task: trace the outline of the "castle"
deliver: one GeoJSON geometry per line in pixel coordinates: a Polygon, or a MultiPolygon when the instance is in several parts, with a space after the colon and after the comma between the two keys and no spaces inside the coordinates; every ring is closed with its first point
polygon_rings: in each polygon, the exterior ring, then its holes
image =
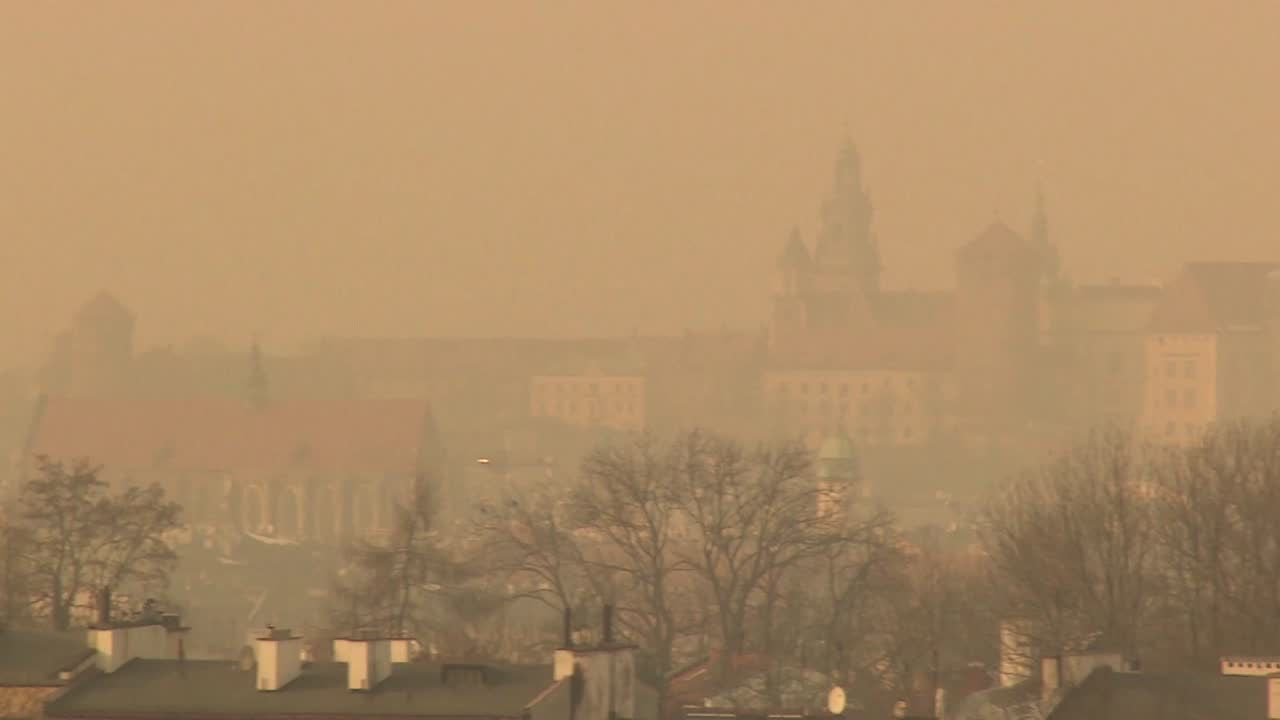
{"type": "Polygon", "coordinates": [[[1152,284],[1075,285],[1061,275],[1059,252],[1051,240],[1043,196],[1039,193],[1026,237],[998,221],[955,252],[955,289],[948,292],[893,291],[881,287],[881,248],[872,228],[873,210],[857,151],[850,143],[838,155],[832,186],[821,208],[819,229],[812,251],[794,231],[778,257],[768,366],[762,380],[764,403],[781,428],[806,435],[814,445],[824,434],[849,432],[863,445],[918,445],[951,438],[971,442],[1025,442],[1032,436],[1061,436],[1102,423],[1136,431],[1161,442],[1187,442],[1215,421],[1268,412],[1280,405],[1280,276],[1274,263],[1192,262],[1168,287],[1152,284]]]}
{"type": "Polygon", "coordinates": [[[850,143],[840,151],[812,248],[793,232],[777,260],[770,331],[570,340],[518,339],[329,339],[293,357],[266,357],[251,403],[243,397],[251,365],[244,353],[133,351],[133,314],[104,293],[91,300],[59,341],[41,383],[48,398],[32,420],[21,458],[43,448],[62,456],[88,455],[134,478],[190,471],[219,484],[224,514],[247,528],[289,528],[292,533],[321,537],[384,526],[389,501],[419,469],[428,445],[450,448],[450,471],[461,487],[493,486],[494,467],[511,476],[523,466],[536,481],[551,473],[550,457],[570,458],[608,434],[705,426],[737,434],[802,436],[816,449],[824,438],[847,435],[859,449],[1060,444],[1070,435],[1103,423],[1137,430],[1160,442],[1189,442],[1215,421],[1268,412],[1280,405],[1280,267],[1271,263],[1193,262],[1170,284],[1072,284],[1061,273],[1043,200],[1039,197],[1025,235],[997,221],[955,252],[952,291],[904,291],[883,287],[881,253],[860,157],[850,143]],[[94,439],[102,433],[75,417],[94,417],[98,427],[133,428],[115,453],[94,439]],[[257,448],[241,457],[211,458],[200,437],[221,438],[228,454],[239,438],[257,448]],[[395,449],[379,448],[377,435],[351,426],[355,417],[366,427],[404,427],[395,449]],[[319,468],[333,438],[345,438],[345,458],[319,468]],[[313,506],[335,519],[307,525],[293,508],[313,506]],[[403,459],[393,470],[380,464],[379,455],[403,459]],[[477,469],[476,458],[501,460],[477,469]]]}

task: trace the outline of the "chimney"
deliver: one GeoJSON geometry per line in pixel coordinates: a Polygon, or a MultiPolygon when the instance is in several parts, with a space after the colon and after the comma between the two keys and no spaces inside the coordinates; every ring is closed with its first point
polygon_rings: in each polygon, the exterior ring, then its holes
{"type": "Polygon", "coordinates": [[[1062,680],[1061,659],[1056,656],[1046,656],[1041,659],[1041,693],[1042,701],[1049,702],[1062,688],[1062,680]]]}
{"type": "Polygon", "coordinates": [[[1268,700],[1268,720],[1280,720],[1280,675],[1268,676],[1267,686],[1268,700]]]}
{"type": "Polygon", "coordinates": [[[572,608],[566,607],[563,612],[563,628],[562,647],[553,652],[553,680],[558,682],[574,675],[575,655],[573,648],[572,627],[572,608]]]}
{"type": "Polygon", "coordinates": [[[289,629],[280,629],[268,626],[266,634],[256,640],[257,689],[263,691],[276,691],[282,689],[301,674],[302,638],[293,636],[289,629]]]}
{"type": "Polygon", "coordinates": [[[613,643],[613,617],[614,607],[610,604],[605,604],[603,610],[603,627],[602,644],[608,645],[613,643]]]}
{"type": "Polygon", "coordinates": [[[390,642],[391,646],[390,652],[391,654],[391,662],[395,664],[411,662],[416,654],[419,644],[416,639],[408,637],[393,638],[390,642]]]}
{"type": "Polygon", "coordinates": [[[346,647],[346,659],[348,670],[348,689],[354,691],[371,691],[391,674],[392,659],[391,640],[384,638],[378,638],[374,634],[365,632],[347,640],[346,647]]]}
{"type": "Polygon", "coordinates": [[[111,600],[112,600],[110,587],[104,586],[99,591],[97,600],[98,620],[98,625],[103,628],[109,627],[111,623],[111,600]]]}

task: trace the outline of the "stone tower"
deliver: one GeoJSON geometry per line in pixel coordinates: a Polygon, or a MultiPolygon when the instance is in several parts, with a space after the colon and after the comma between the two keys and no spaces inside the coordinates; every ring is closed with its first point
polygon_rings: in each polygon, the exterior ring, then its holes
{"type": "Polygon", "coordinates": [[[956,262],[956,366],[962,412],[972,420],[982,419],[1002,425],[1024,418],[1039,346],[1039,291],[1042,274],[1042,254],[1027,241],[1002,223],[997,222],[958,252],[956,262]]]}
{"type": "Polygon", "coordinates": [[[880,287],[881,259],[877,241],[871,230],[873,211],[869,195],[863,180],[861,158],[853,144],[848,141],[837,157],[832,185],[822,205],[815,259],[819,272],[849,276],[856,288],[866,293],[876,293],[880,287]]]}
{"type": "Polygon", "coordinates": [[[879,292],[881,263],[878,245],[871,231],[872,207],[862,179],[861,159],[852,144],[847,144],[837,159],[832,186],[821,208],[816,246],[812,256],[796,230],[791,234],[778,261],[775,300],[773,343],[777,344],[812,333],[827,334],[844,332],[859,333],[871,328],[870,297],[879,292]]]}
{"type": "Polygon", "coordinates": [[[111,295],[101,291],[77,311],[70,328],[58,338],[45,373],[44,383],[46,391],[67,396],[103,396],[119,394],[127,391],[133,353],[134,315],[111,295]]]}

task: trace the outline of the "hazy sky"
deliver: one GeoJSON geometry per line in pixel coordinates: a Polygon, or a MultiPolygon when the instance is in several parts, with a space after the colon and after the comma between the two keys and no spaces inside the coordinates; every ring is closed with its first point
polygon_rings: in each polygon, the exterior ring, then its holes
{"type": "Polygon", "coordinates": [[[770,270],[793,224],[810,236],[845,126],[864,154],[890,286],[949,286],[953,250],[997,216],[1025,228],[1037,178],[1047,188],[1053,232],[1069,270],[1082,279],[1167,277],[1185,259],[1280,259],[1280,2],[1196,2],[639,2],[16,2],[0,1],[0,365],[34,357],[93,292],[109,288],[136,311],[142,346],[205,334],[246,345],[255,331],[277,348],[313,335],[575,335],[759,326],[768,319],[770,270]]]}

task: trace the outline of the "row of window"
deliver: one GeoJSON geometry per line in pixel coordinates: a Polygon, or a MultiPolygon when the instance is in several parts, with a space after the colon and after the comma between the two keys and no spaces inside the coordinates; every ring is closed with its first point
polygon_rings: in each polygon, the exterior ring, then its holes
{"type": "MultiPolygon", "coordinates": [[[[844,382],[840,383],[812,382],[814,394],[827,395],[838,392],[840,397],[848,397],[850,392],[850,383],[844,382]]],[[[794,384],[799,395],[809,395],[811,382],[799,382],[794,384]]],[[[776,393],[785,394],[790,393],[791,383],[785,382],[779,382],[775,384],[776,393]]],[[[871,381],[862,381],[859,390],[862,395],[869,394],[871,387],[871,381]]],[[[915,378],[907,377],[904,382],[904,386],[909,389],[913,389],[916,385],[915,378]]],[[[893,383],[890,378],[885,378],[880,385],[884,388],[891,388],[893,383]]]]}
{"type": "MultiPolygon", "coordinates": [[[[536,416],[546,416],[573,415],[579,412],[579,405],[573,400],[562,401],[554,400],[544,403],[535,401],[532,412],[536,416]]],[[[585,402],[581,404],[582,413],[592,415],[602,412],[608,412],[612,406],[614,413],[621,415],[632,415],[636,413],[636,403],[629,401],[618,401],[613,403],[601,402],[585,402]]]]}
{"type": "MultiPolygon", "coordinates": [[[[1197,364],[1195,359],[1184,359],[1180,361],[1172,358],[1166,358],[1164,365],[1165,377],[1174,378],[1181,376],[1187,379],[1195,379],[1197,376],[1197,364]]],[[[1153,369],[1153,374],[1159,374],[1158,367],[1153,369]]]]}
{"type": "Polygon", "coordinates": [[[560,394],[597,395],[603,392],[611,392],[616,395],[636,395],[639,391],[640,384],[635,382],[600,383],[596,382],[588,383],[578,383],[555,382],[535,385],[535,393],[560,394]]]}
{"type": "MultiPolygon", "coordinates": [[[[1185,388],[1182,393],[1182,401],[1180,406],[1179,401],[1179,392],[1175,389],[1166,389],[1164,393],[1164,407],[1168,409],[1176,409],[1180,407],[1187,409],[1193,409],[1197,407],[1198,401],[1198,393],[1196,388],[1185,388]]],[[[1160,407],[1160,403],[1157,401],[1154,406],[1160,407]]]]}
{"type": "MultiPolygon", "coordinates": [[[[790,407],[795,409],[802,416],[810,414],[811,407],[815,415],[826,416],[833,414],[840,416],[847,417],[853,414],[854,406],[847,400],[842,400],[835,403],[827,399],[814,402],[811,406],[809,400],[800,400],[790,407]]],[[[912,413],[912,405],[910,401],[903,401],[896,403],[892,397],[886,397],[878,402],[877,406],[869,407],[863,404],[859,409],[863,412],[869,414],[881,413],[888,414],[900,413],[907,414],[912,413]]]]}

